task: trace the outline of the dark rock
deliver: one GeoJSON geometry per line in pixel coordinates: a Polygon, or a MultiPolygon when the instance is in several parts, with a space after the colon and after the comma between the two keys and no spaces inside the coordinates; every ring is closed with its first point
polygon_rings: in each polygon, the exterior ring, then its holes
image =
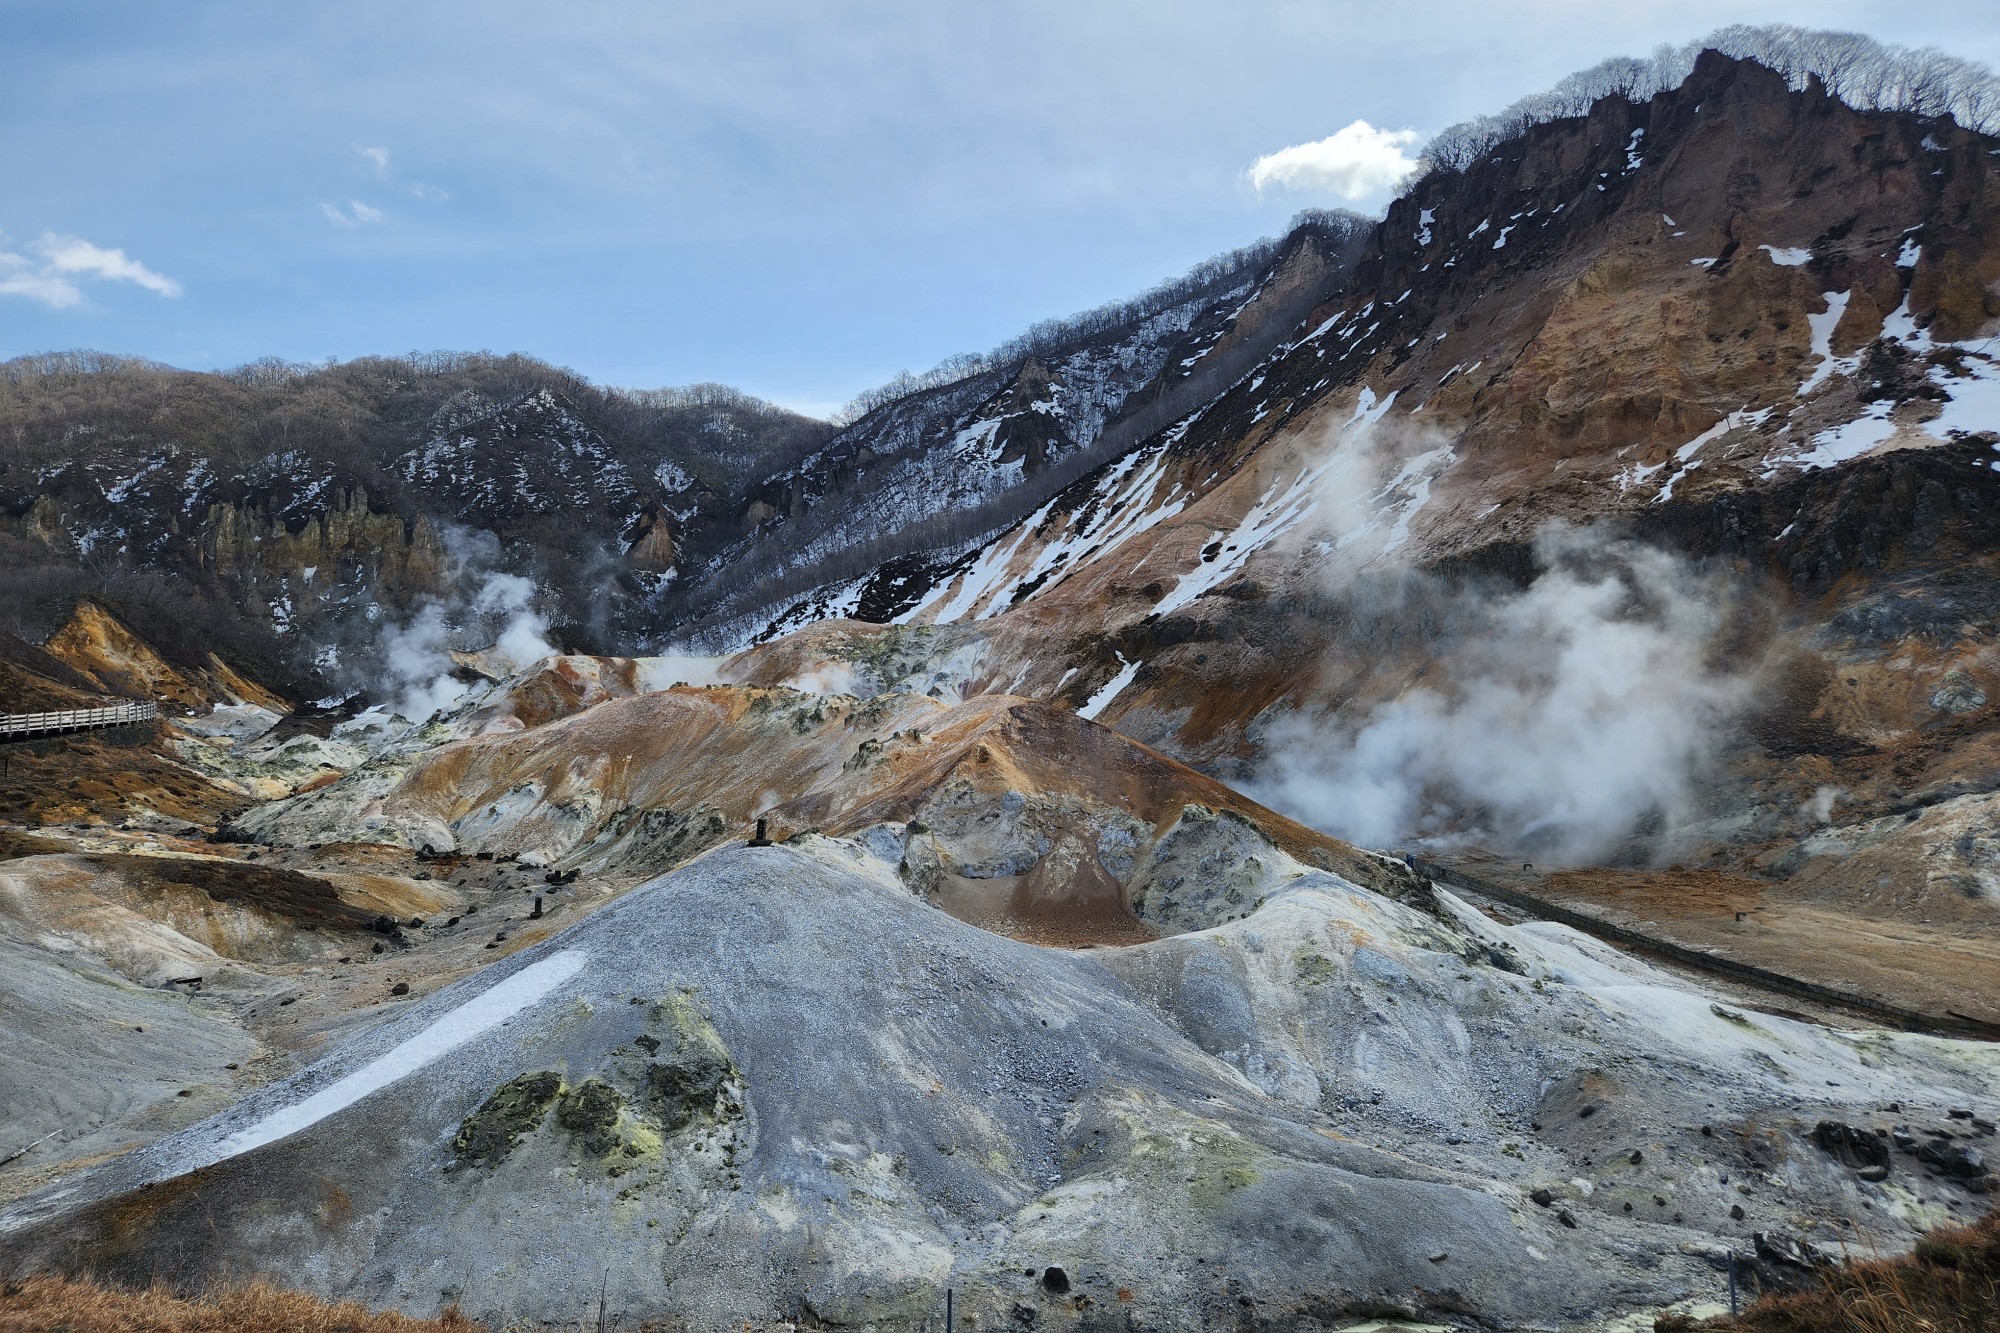
{"type": "Polygon", "coordinates": [[[1070,1280],[1064,1268],[1057,1266],[1051,1266],[1043,1270],[1041,1281],[1044,1288],[1052,1294],[1060,1295],[1067,1294],[1071,1288],[1070,1280]]]}
{"type": "Polygon", "coordinates": [[[1758,1258],[1769,1264],[1806,1271],[1815,1270],[1826,1265],[1828,1259],[1817,1248],[1804,1240],[1781,1233],[1760,1231],[1753,1233],[1753,1244],[1758,1258]]]}
{"type": "Polygon", "coordinates": [[[1940,1140],[1927,1143],[1918,1149],[1917,1155],[1928,1170],[1957,1179],[1974,1179],[1984,1176],[1986,1172],[1983,1156],[1978,1150],[1968,1146],[1940,1140]]]}
{"type": "Polygon", "coordinates": [[[560,1077],[553,1072],[543,1071],[521,1075],[495,1091],[476,1111],[462,1122],[453,1142],[454,1155],[460,1163],[494,1165],[505,1159],[524,1135],[537,1129],[562,1088],[560,1077]]]}
{"type": "Polygon", "coordinates": [[[1888,1167],[1891,1157],[1889,1147],[1876,1135],[1843,1123],[1829,1120],[1819,1122],[1810,1134],[1811,1141],[1823,1152],[1852,1168],[1888,1167]]]}
{"type": "Polygon", "coordinates": [[[593,1078],[562,1094],[556,1109],[556,1123],[580,1141],[587,1151],[599,1156],[608,1155],[622,1145],[616,1129],[626,1101],[618,1091],[600,1080],[593,1078]]]}
{"type": "Polygon", "coordinates": [[[1532,1202],[1541,1207],[1550,1207],[1554,1201],[1554,1196],[1548,1188],[1538,1187],[1531,1192],[1529,1196],[1532,1202]]]}
{"type": "Polygon", "coordinates": [[[697,1116],[713,1112],[716,1100],[727,1081],[735,1075],[733,1064],[702,1042],[683,1042],[670,1063],[649,1064],[646,1073],[647,1110],[661,1123],[663,1131],[671,1133],[691,1123],[697,1116]]]}
{"type": "Polygon", "coordinates": [[[393,996],[404,996],[410,994],[410,986],[405,982],[400,982],[391,987],[390,994],[393,996]]]}

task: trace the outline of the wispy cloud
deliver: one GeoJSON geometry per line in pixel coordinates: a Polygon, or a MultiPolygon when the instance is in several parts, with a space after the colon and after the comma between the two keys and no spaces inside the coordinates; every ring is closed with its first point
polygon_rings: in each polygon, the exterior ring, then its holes
{"type": "Polygon", "coordinates": [[[443,188],[422,183],[411,183],[407,187],[409,193],[416,198],[430,202],[441,202],[449,200],[451,196],[449,192],[443,188]]]}
{"type": "Polygon", "coordinates": [[[362,156],[372,162],[378,175],[387,176],[391,153],[386,147],[375,147],[357,146],[356,151],[362,156]]]}
{"type": "Polygon", "coordinates": [[[122,249],[100,247],[80,237],[44,232],[30,248],[32,256],[0,248],[0,295],[20,296],[57,309],[78,305],[85,297],[77,278],[130,282],[163,297],[177,297],[183,292],[180,284],[128,256],[122,249]]]}
{"type": "Polygon", "coordinates": [[[1325,139],[1292,146],[1258,158],[1249,171],[1250,181],[1260,193],[1271,189],[1330,196],[1353,202],[1382,193],[1401,181],[1417,164],[1406,151],[1423,137],[1416,130],[1380,130],[1364,120],[1356,120],[1325,139]]]}
{"type": "Polygon", "coordinates": [[[122,249],[99,247],[79,237],[45,233],[36,244],[47,266],[57,273],[93,276],[108,280],[129,281],[165,297],[178,297],[182,290],[179,284],[126,255],[122,249]]]}
{"type": "Polygon", "coordinates": [[[320,206],[324,215],[336,226],[347,229],[386,222],[386,213],[359,200],[349,200],[345,209],[333,204],[322,202],[320,206]]]}

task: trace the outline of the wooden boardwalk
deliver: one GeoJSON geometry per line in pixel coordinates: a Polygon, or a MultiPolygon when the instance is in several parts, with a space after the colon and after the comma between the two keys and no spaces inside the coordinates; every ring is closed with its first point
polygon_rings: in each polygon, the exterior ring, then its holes
{"type": "Polygon", "coordinates": [[[20,741],[117,727],[152,721],[158,717],[158,705],[153,702],[132,702],[107,707],[21,714],[0,714],[0,742],[20,741]]]}

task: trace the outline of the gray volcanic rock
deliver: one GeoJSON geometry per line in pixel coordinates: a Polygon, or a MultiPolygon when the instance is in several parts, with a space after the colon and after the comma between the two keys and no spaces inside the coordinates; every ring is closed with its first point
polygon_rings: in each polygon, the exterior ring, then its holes
{"type": "MultiPolygon", "coordinates": [[[[1767,1229],[1779,1209],[1834,1213],[1862,1187],[1805,1137],[1824,1118],[1856,1123],[1893,1096],[1905,1112],[1991,1100],[2000,1063],[1989,1049],[1939,1040],[1839,1033],[1715,1006],[1644,967],[1556,927],[1502,928],[1446,896],[1430,916],[1301,866],[1244,921],[1125,949],[1066,953],[989,934],[925,905],[857,845],[809,836],[783,846],[718,850],[624,897],[562,934],[402,1011],[326,1060],[207,1121],[0,1212],[0,1270],[55,1266],[186,1284],[257,1275],[418,1312],[458,1299],[476,1317],[509,1321],[574,1319],[599,1297],[626,1320],[680,1318],[705,1330],[805,1312],[830,1324],[908,1327],[934,1316],[947,1285],[983,1324],[1190,1329],[1398,1312],[1540,1327],[1708,1291],[1718,1281],[1705,1258],[1739,1199],[1767,1229]],[[1785,1161],[1781,1171],[1742,1174],[1767,1133],[1785,1161]],[[1565,1208],[1536,1207],[1528,1192],[1551,1184],[1565,1208]],[[1717,1180],[1757,1181],[1754,1199],[1717,1180]]],[[[1916,1217],[1949,1182],[1905,1181],[1897,1216],[1916,1217]]]]}

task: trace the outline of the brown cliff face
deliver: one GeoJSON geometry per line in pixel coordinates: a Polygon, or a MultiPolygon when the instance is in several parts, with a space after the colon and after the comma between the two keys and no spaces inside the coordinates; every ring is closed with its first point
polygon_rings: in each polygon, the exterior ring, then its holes
{"type": "Polygon", "coordinates": [[[432,521],[423,514],[409,520],[395,513],[372,511],[364,494],[349,489],[325,509],[295,524],[263,507],[247,503],[211,505],[197,538],[202,566],[270,597],[281,585],[301,607],[310,607],[358,587],[377,589],[394,605],[406,604],[415,597],[441,592],[448,584],[446,554],[432,521]]]}
{"type": "Polygon", "coordinates": [[[206,712],[218,704],[242,702],[285,712],[287,703],[210,653],[205,662],[174,665],[100,605],[83,601],[71,617],[44,645],[45,652],[92,683],[105,695],[156,701],[190,711],[206,712]]]}

